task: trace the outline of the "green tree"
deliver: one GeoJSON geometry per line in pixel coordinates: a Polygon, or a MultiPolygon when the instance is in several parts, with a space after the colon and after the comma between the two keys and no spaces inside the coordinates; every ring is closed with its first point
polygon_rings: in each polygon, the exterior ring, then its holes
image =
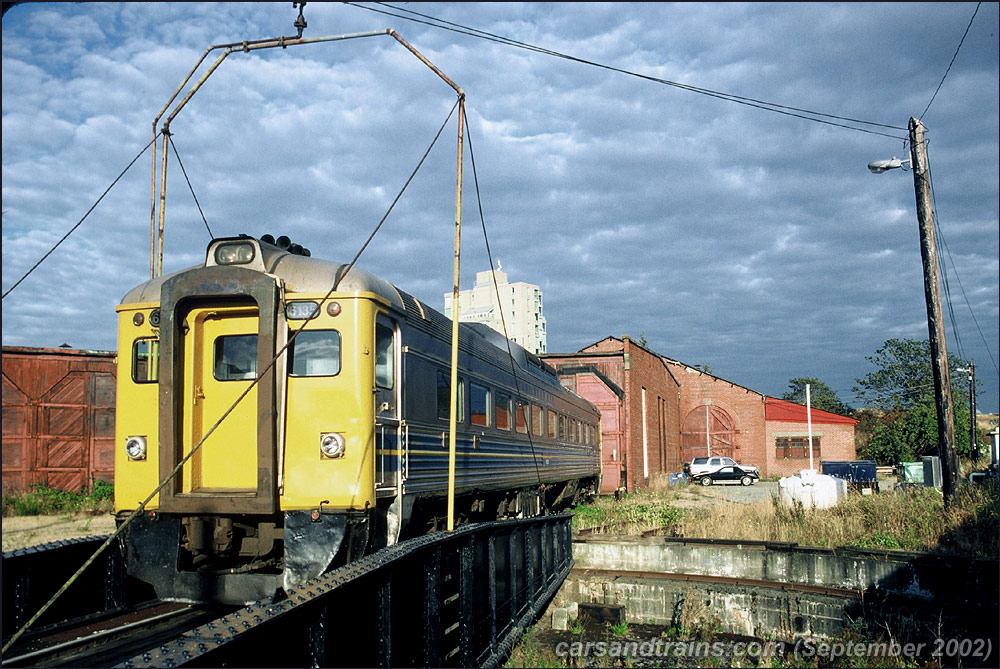
{"type": "MultiPolygon", "coordinates": [[[[905,339],[889,339],[867,360],[875,366],[875,370],[860,378],[853,390],[858,398],[869,408],[880,413],[880,418],[870,426],[864,456],[888,464],[913,460],[922,455],[938,455],[937,416],[932,364],[929,342],[905,339]]],[[[956,452],[961,457],[967,457],[971,451],[968,433],[969,420],[967,383],[963,386],[963,377],[954,370],[968,365],[955,356],[949,355],[955,428],[956,452]]]]}
{"type": "Polygon", "coordinates": [[[806,404],[806,386],[809,385],[810,407],[844,416],[851,416],[853,412],[851,408],[842,402],[833,390],[824,383],[815,378],[809,377],[789,379],[789,390],[783,394],[782,399],[804,405],[806,404]]]}
{"type": "MultiPolygon", "coordinates": [[[[888,339],[874,355],[865,357],[876,369],[857,381],[857,385],[852,388],[858,399],[868,407],[886,411],[899,408],[906,409],[934,400],[934,385],[931,352],[929,342],[907,339],[888,339]]],[[[968,403],[968,384],[966,375],[954,371],[958,368],[967,367],[968,363],[949,353],[949,365],[954,404],[968,403]]]]}

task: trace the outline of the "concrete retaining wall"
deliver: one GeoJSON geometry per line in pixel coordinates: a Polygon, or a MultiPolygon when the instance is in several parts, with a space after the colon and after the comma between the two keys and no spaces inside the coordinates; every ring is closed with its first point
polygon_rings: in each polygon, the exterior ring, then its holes
{"type": "Polygon", "coordinates": [[[819,549],[761,542],[729,543],[672,539],[604,536],[574,542],[574,569],[553,602],[554,622],[577,617],[578,603],[623,605],[628,622],[674,626],[699,618],[720,626],[724,631],[758,637],[837,636],[847,621],[861,618],[920,634],[932,631],[935,638],[951,627],[966,638],[976,629],[993,638],[998,625],[998,561],[917,553],[848,549],[819,549]],[[698,577],[722,578],[722,582],[706,583],[698,577]]]}

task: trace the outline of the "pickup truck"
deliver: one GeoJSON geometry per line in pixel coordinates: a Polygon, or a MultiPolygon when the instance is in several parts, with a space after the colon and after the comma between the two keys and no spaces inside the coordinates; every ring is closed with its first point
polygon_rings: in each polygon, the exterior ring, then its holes
{"type": "Polygon", "coordinates": [[[759,474],[757,466],[739,464],[731,458],[727,457],[714,456],[712,457],[696,457],[689,463],[684,463],[684,472],[693,477],[702,474],[716,471],[725,466],[737,466],[747,472],[752,472],[755,474],[759,474]]]}

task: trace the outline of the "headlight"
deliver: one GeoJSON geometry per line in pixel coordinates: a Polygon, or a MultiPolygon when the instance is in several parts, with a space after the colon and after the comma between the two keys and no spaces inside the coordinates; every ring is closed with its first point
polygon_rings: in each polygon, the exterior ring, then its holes
{"type": "Polygon", "coordinates": [[[332,459],[344,457],[346,446],[344,437],[338,433],[321,433],[320,438],[320,450],[323,457],[332,459]]]}
{"type": "Polygon", "coordinates": [[[290,320],[301,320],[314,318],[319,315],[319,306],[317,302],[311,301],[299,301],[297,302],[288,302],[286,305],[286,318],[290,320]]]}
{"type": "Polygon", "coordinates": [[[129,436],[125,443],[125,452],[130,460],[145,460],[147,451],[147,442],[145,437],[141,436],[129,436]]]}
{"type": "Polygon", "coordinates": [[[220,265],[243,264],[251,262],[255,256],[255,250],[253,244],[244,242],[234,243],[222,244],[215,249],[215,257],[216,263],[220,265]]]}

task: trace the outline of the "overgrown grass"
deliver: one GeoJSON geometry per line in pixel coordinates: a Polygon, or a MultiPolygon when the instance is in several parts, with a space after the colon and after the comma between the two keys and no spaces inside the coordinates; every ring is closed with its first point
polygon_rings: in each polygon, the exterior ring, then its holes
{"type": "Polygon", "coordinates": [[[52,515],[68,513],[78,513],[101,514],[113,511],[114,488],[112,483],[100,480],[94,480],[89,488],[78,491],[68,491],[51,488],[43,484],[33,484],[28,492],[4,494],[2,501],[2,517],[19,516],[52,515]]]}
{"type": "Polygon", "coordinates": [[[620,502],[607,497],[577,508],[573,528],[618,534],[637,534],[663,527],[662,534],[693,538],[737,539],[796,543],[807,546],[830,547],[841,546],[938,552],[998,558],[998,486],[990,483],[985,485],[961,485],[954,504],[945,509],[940,491],[920,487],[900,495],[888,492],[867,496],[852,494],[835,507],[828,509],[806,509],[801,506],[785,507],[775,496],[768,500],[747,504],[723,501],[691,507],[690,502],[700,496],[700,487],[676,488],[627,496],[620,502]]]}

